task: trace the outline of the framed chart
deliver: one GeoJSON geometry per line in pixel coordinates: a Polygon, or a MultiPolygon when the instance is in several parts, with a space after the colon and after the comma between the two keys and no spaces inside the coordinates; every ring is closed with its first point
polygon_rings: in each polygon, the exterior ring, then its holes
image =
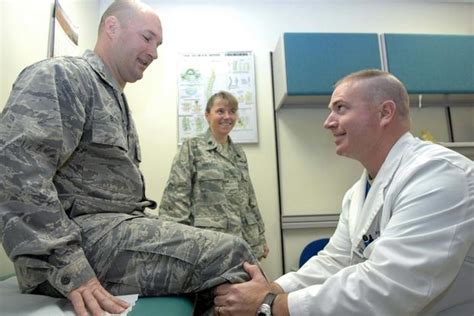
{"type": "Polygon", "coordinates": [[[239,102],[239,119],[230,135],[235,143],[258,143],[258,138],[256,106],[255,69],[253,52],[246,51],[207,53],[195,53],[183,54],[179,55],[178,70],[178,139],[180,145],[185,138],[196,136],[206,131],[208,127],[204,114],[207,101],[211,95],[219,91],[224,90],[233,94],[239,102]]]}

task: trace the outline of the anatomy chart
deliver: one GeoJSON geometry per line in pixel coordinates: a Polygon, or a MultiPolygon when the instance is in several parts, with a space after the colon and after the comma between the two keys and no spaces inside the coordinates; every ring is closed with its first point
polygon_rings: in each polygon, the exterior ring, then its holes
{"type": "Polygon", "coordinates": [[[196,53],[182,54],[179,59],[178,67],[178,140],[180,145],[184,139],[205,132],[208,127],[204,114],[207,102],[210,96],[219,91],[224,90],[233,94],[239,102],[239,118],[231,134],[232,140],[237,143],[258,143],[256,107],[255,71],[253,53],[248,51],[240,51],[238,52],[206,53],[196,53]]]}

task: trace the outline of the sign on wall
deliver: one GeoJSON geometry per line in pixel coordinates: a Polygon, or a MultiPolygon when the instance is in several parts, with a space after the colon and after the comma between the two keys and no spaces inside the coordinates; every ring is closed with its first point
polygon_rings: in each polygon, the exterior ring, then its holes
{"type": "Polygon", "coordinates": [[[185,138],[196,136],[206,131],[208,127],[204,114],[207,102],[210,96],[219,91],[224,90],[233,94],[239,102],[239,119],[230,135],[235,143],[258,143],[258,136],[256,110],[256,98],[255,77],[254,56],[252,52],[246,51],[237,52],[207,53],[198,53],[182,54],[179,59],[178,66],[178,138],[180,145],[185,138]]]}

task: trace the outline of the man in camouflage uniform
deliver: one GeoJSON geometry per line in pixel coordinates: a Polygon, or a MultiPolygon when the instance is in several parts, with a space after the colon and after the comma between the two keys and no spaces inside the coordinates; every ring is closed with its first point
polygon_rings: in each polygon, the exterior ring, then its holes
{"type": "Polygon", "coordinates": [[[162,42],[161,22],[155,12],[143,4],[130,0],[114,1],[101,18],[98,40],[94,52],[88,51],[81,57],[65,57],[41,61],[23,70],[14,85],[10,97],[0,118],[0,234],[5,251],[14,263],[21,292],[64,296],[70,299],[78,315],[99,315],[103,312],[120,313],[127,307],[126,303],[112,296],[122,294],[157,295],[200,292],[224,282],[239,282],[247,278],[241,267],[241,261],[256,261],[244,240],[227,235],[164,221],[146,216],[143,209],[156,207],[156,203],[145,196],[143,177],[139,169],[141,159],[136,130],[123,91],[126,83],[141,79],[144,71],[157,56],[157,48],[162,42]]]}

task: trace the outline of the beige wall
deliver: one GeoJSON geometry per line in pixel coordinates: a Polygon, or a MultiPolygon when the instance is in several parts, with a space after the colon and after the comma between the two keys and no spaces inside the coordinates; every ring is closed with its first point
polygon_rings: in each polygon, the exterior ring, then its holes
{"type": "MultiPolygon", "coordinates": [[[[164,30],[164,44],[159,50],[159,58],[147,71],[143,80],[125,88],[138,127],[143,151],[143,166],[149,196],[159,201],[167,178],[172,159],[177,149],[177,70],[176,59],[179,52],[242,50],[254,50],[256,66],[259,143],[243,146],[249,159],[250,171],[267,229],[267,236],[271,250],[270,257],[262,263],[270,279],[276,278],[283,270],[281,258],[276,163],[270,64],[270,55],[281,32],[342,32],[474,34],[474,9],[472,4],[449,4],[414,1],[365,1],[371,5],[361,5],[361,1],[347,1],[315,0],[305,4],[300,1],[279,1],[278,5],[270,1],[226,1],[203,1],[157,0],[148,2],[159,10],[164,30]]],[[[344,192],[358,176],[360,169],[357,163],[335,156],[330,136],[321,126],[327,112],[321,109],[284,110],[276,114],[280,131],[280,149],[282,153],[283,212],[320,213],[337,213],[344,192]]],[[[14,79],[23,67],[46,56],[47,24],[50,8],[46,0],[0,0],[1,17],[0,26],[0,71],[2,75],[0,86],[0,108],[4,105],[14,79]]],[[[70,15],[76,16],[80,30],[80,48],[93,47],[99,16],[109,1],[84,0],[63,0],[75,8],[70,15]]],[[[298,231],[285,231],[285,271],[296,267],[297,258],[304,244],[315,237],[331,235],[332,229],[306,229],[298,231]]],[[[11,268],[0,254],[0,275],[11,268]]],[[[419,116],[422,121],[433,115],[439,118],[437,113],[419,116]]]]}
{"type": "MultiPolygon", "coordinates": [[[[1,75],[0,92],[0,109],[2,109],[9,95],[13,83],[19,73],[24,67],[47,57],[47,52],[51,6],[54,0],[0,0],[0,32],[1,36],[0,43],[0,70],[1,75]]],[[[99,4],[97,0],[61,0],[61,4],[75,24],[79,26],[79,50],[92,47],[95,42],[95,37],[99,16],[99,4]]]]}
{"type": "Polygon", "coordinates": [[[1,11],[1,34],[2,50],[0,64],[2,74],[0,107],[4,106],[13,82],[20,70],[25,66],[33,62],[46,57],[49,25],[48,17],[51,9],[50,5],[51,1],[47,1],[41,2],[32,0],[28,1],[2,0],[0,5],[1,11]]]}

